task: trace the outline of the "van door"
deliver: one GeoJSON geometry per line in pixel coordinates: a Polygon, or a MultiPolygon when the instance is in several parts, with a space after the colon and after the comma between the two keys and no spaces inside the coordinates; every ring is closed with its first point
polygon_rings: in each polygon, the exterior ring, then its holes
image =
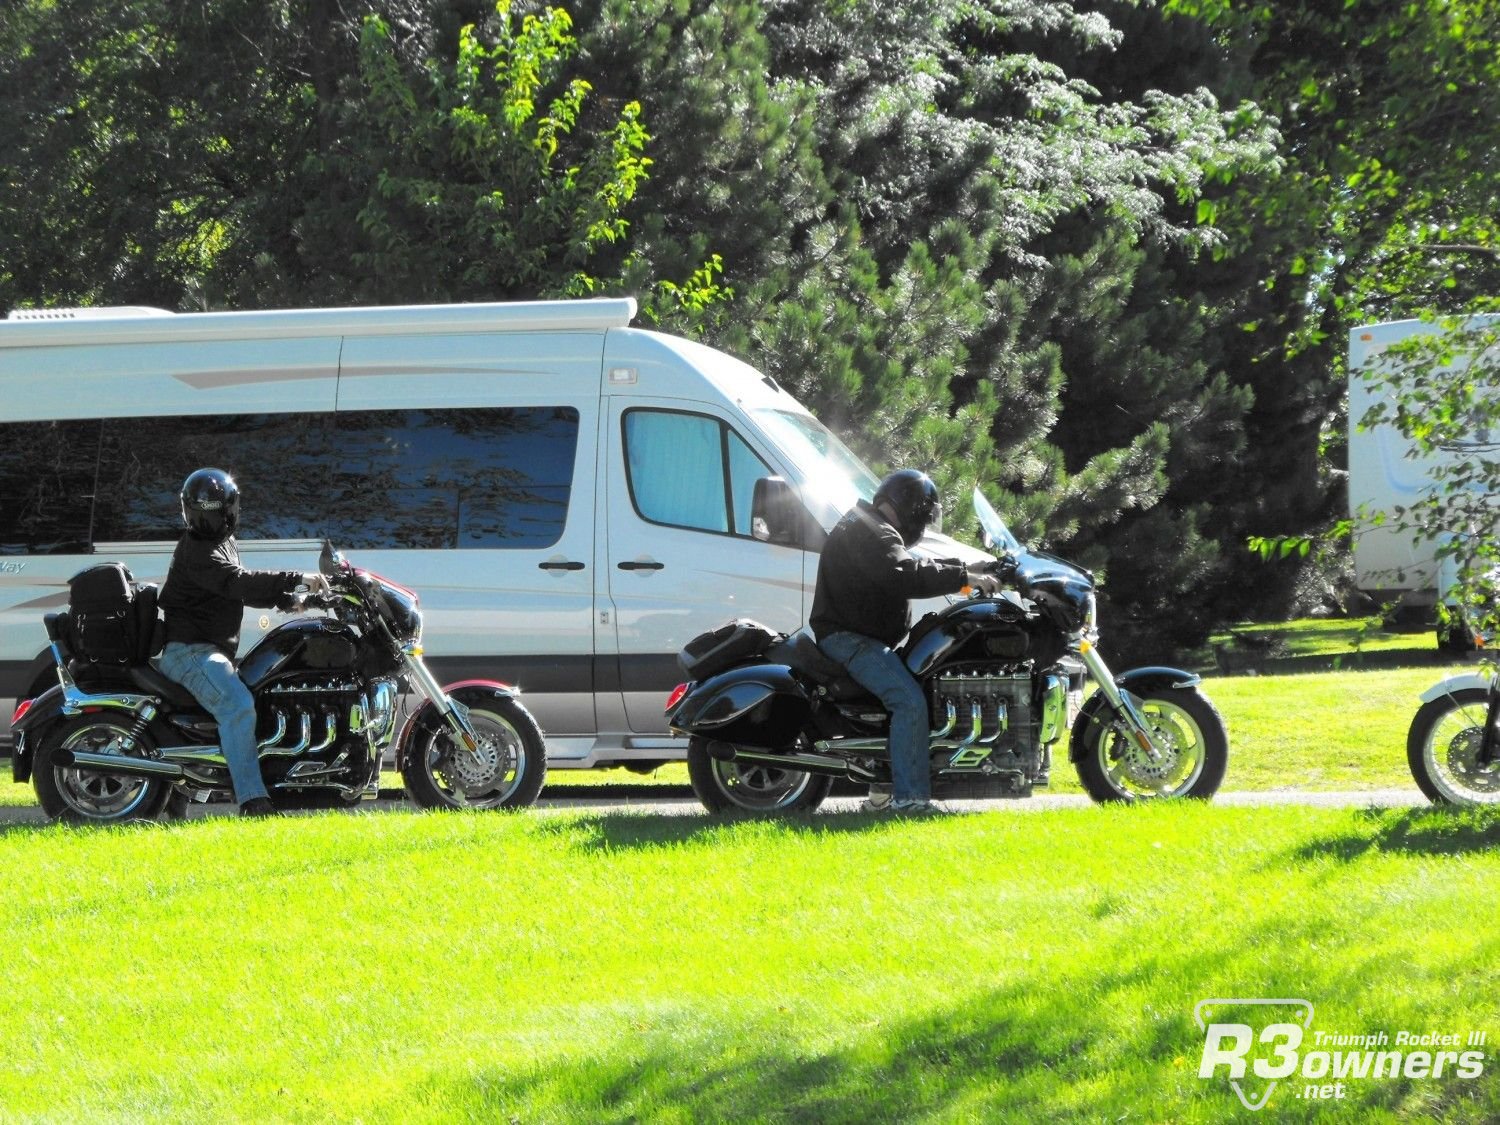
{"type": "Polygon", "coordinates": [[[793,631],[805,621],[805,589],[817,561],[799,548],[772,544],[751,537],[750,505],[755,480],[784,473],[767,451],[711,406],[633,397],[610,397],[605,438],[607,503],[600,507],[601,580],[608,582],[619,692],[630,731],[663,734],[665,697],[682,677],[675,657],[689,639],[732,618],[748,616],[778,631],[793,631]]]}
{"type": "Polygon", "coordinates": [[[515,685],[549,737],[592,736],[597,729],[594,702],[594,535],[601,334],[580,332],[402,336],[346,340],[339,384],[337,457],[333,469],[333,489],[351,500],[333,533],[354,561],[415,589],[421,597],[427,660],[444,682],[473,678],[497,679],[515,685]]]}

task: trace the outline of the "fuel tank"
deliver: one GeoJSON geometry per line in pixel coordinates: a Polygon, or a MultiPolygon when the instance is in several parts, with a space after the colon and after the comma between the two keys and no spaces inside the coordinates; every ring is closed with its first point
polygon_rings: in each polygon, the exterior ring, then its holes
{"type": "Polygon", "coordinates": [[[904,648],[903,657],[912,675],[922,678],[971,642],[977,642],[967,658],[1006,662],[1023,660],[1031,653],[1032,639],[1026,611],[1008,598],[966,600],[924,617],[915,626],[904,648]]]}
{"type": "Polygon", "coordinates": [[[353,669],[358,655],[360,639],[349,627],[335,621],[317,618],[302,618],[285,622],[268,632],[240,661],[240,678],[253,691],[273,678],[290,673],[315,672],[334,672],[353,669]]]}

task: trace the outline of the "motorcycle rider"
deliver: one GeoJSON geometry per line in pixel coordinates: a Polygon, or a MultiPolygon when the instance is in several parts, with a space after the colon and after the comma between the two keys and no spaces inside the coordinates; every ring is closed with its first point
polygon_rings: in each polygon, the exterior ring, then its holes
{"type": "Polygon", "coordinates": [[[200,468],[187,477],[179,493],[185,530],[177,545],[158,601],[164,620],[165,647],[153,663],[162,674],[187,688],[217,722],[222,749],[241,816],[276,815],[259,770],[255,733],[256,717],[253,697],[236,672],[234,662],[245,605],[270,608],[284,605],[298,592],[328,593],[328,582],[321,574],[284,571],[250,571],[242,568],[234,536],[240,517],[240,492],[230,473],[214,468],[200,468]]]}
{"type": "Polygon", "coordinates": [[[989,563],[964,564],[955,560],[933,561],[915,558],[910,551],[939,513],[939,492],[930,477],[915,469],[901,469],[886,476],[870,501],[859,500],[831,531],[822,551],[809,623],[822,650],[846,668],[853,679],[879,699],[890,715],[891,792],[872,785],[866,810],[921,813],[935,810],[930,798],[928,705],[922,690],[894,650],[911,628],[910,600],[957,592],[969,584],[990,595],[999,589],[999,580],[984,569],[989,563]]]}

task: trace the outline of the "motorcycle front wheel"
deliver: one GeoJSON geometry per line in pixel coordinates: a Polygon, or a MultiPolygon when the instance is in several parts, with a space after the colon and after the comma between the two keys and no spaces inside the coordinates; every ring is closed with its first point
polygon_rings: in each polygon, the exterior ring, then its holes
{"type": "Polygon", "coordinates": [[[39,803],[49,818],[75,823],[107,824],[157,819],[171,792],[168,781],[58,766],[53,763],[53,755],[60,749],[100,754],[143,757],[138,748],[128,741],[129,724],[117,718],[86,715],[66,721],[50,729],[38,746],[33,767],[33,784],[39,803]]]}
{"type": "Polygon", "coordinates": [[[1102,696],[1096,696],[1080,716],[1072,731],[1078,776],[1087,793],[1097,802],[1127,802],[1164,798],[1209,798],[1218,790],[1227,769],[1228,739],[1223,720],[1211,702],[1196,689],[1166,687],[1129,695],[1151,731],[1161,756],[1155,758],[1139,745],[1125,723],[1114,717],[1102,696]]]}
{"type": "Polygon", "coordinates": [[[784,813],[805,813],[814,811],[828,795],[832,784],[832,777],[755,763],[722,762],[709,755],[705,740],[693,737],[689,743],[687,759],[689,779],[694,793],[709,812],[784,813]]]}
{"type": "Polygon", "coordinates": [[[1481,767],[1477,760],[1488,710],[1488,692],[1481,688],[1468,688],[1451,692],[1423,705],[1416,714],[1409,730],[1407,745],[1409,767],[1418,786],[1430,801],[1442,804],[1471,805],[1500,803],[1500,761],[1481,767]]]}
{"type": "Polygon", "coordinates": [[[539,728],[529,712],[512,698],[500,695],[467,703],[469,718],[480,743],[477,754],[469,752],[440,719],[417,731],[405,755],[401,770],[406,792],[416,804],[425,808],[471,809],[510,809],[533,805],[542,789],[546,773],[545,744],[539,728]]]}

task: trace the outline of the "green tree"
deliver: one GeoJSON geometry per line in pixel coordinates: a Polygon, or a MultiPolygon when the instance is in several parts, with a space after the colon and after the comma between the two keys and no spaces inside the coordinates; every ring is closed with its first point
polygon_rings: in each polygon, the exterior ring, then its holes
{"type": "MultiPolygon", "coordinates": [[[[1500,9],[1486,0],[1416,0],[1404,4],[1287,2],[1240,4],[1214,0],[1170,0],[1166,8],[1201,19],[1217,33],[1226,61],[1219,88],[1253,99],[1280,122],[1286,165],[1282,174],[1251,176],[1212,190],[1204,206],[1232,238],[1212,268],[1239,307],[1235,349],[1226,371],[1255,394],[1246,421],[1247,446],[1233,479],[1241,496],[1235,523],[1261,535],[1309,532],[1333,519],[1341,504],[1342,443],[1328,436],[1344,431],[1345,343],[1350,328],[1370,321],[1458,311],[1476,297],[1500,292],[1500,122],[1493,109],[1500,68],[1500,9]]],[[[1246,588],[1262,594],[1288,581],[1284,568],[1263,568],[1259,576],[1245,571],[1246,588]]]]}

